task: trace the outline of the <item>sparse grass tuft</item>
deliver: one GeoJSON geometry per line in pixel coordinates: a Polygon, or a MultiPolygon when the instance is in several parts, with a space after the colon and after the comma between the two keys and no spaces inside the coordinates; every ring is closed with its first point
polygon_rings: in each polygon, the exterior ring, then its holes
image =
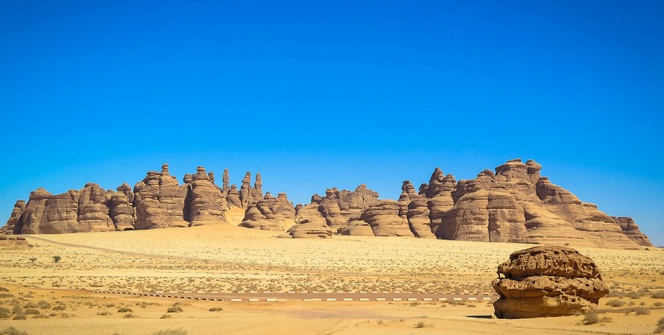
{"type": "Polygon", "coordinates": [[[590,311],[584,315],[584,318],[582,322],[585,325],[590,325],[598,323],[606,323],[611,322],[611,318],[607,317],[601,317],[600,319],[599,315],[596,310],[592,310],[590,311]]]}
{"type": "Polygon", "coordinates": [[[5,335],[26,335],[29,334],[25,331],[20,331],[13,327],[8,327],[1,331],[0,330],[0,334],[5,335]]]}
{"type": "Polygon", "coordinates": [[[415,328],[426,328],[433,327],[433,325],[432,324],[428,324],[422,321],[418,322],[415,326],[415,328]]]}
{"type": "Polygon", "coordinates": [[[181,328],[176,328],[178,329],[171,329],[161,330],[153,333],[150,335],[186,335],[188,334],[187,331],[181,328]]]}
{"type": "Polygon", "coordinates": [[[659,319],[656,330],[655,329],[654,333],[664,333],[664,318],[660,318],[662,319],[659,319]]]}
{"type": "Polygon", "coordinates": [[[613,307],[621,307],[625,305],[625,302],[621,300],[615,299],[607,302],[606,305],[613,307]]]}

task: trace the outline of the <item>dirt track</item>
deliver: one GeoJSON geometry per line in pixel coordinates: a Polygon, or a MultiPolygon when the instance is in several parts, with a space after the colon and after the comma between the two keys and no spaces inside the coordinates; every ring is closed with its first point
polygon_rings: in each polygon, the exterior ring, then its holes
{"type": "Polygon", "coordinates": [[[131,295],[187,299],[194,300],[233,301],[243,301],[256,302],[261,301],[274,302],[294,300],[311,301],[467,301],[474,302],[493,301],[499,297],[492,295],[438,294],[416,294],[400,292],[283,292],[196,292],[160,291],[149,293],[117,292],[111,291],[95,291],[95,293],[104,294],[124,294],[131,295]]]}

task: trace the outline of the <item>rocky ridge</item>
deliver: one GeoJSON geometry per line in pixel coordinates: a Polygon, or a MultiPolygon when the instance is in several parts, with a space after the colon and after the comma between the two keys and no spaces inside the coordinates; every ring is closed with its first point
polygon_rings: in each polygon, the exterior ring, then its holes
{"type": "Polygon", "coordinates": [[[233,207],[245,210],[244,218],[239,223],[242,227],[288,233],[293,237],[330,237],[334,235],[369,236],[394,236],[492,242],[507,242],[605,247],[612,248],[636,248],[652,245],[633,220],[627,217],[612,217],[602,212],[593,204],[583,202],[573,194],[540,175],[541,165],[531,160],[525,163],[515,158],[491,170],[482,170],[475,179],[457,181],[454,176],[436,168],[427,183],[422,183],[417,191],[411,181],[403,181],[401,188],[402,192],[398,200],[381,200],[377,193],[360,184],[354,191],[327,188],[324,196],[312,195],[310,204],[293,206],[284,192],[275,197],[269,193],[263,194],[261,174],[256,174],[253,187],[250,172],[246,173],[239,188],[230,184],[229,171],[224,169],[221,187],[216,185],[214,173],[198,167],[195,174],[185,174],[182,185],[169,173],[168,164],[163,164],[161,172],[151,171],[132,188],[125,183],[114,192],[89,183],[82,189],[54,195],[43,189],[34,190],[27,201],[18,200],[2,231],[12,234],[60,233],[180,227],[226,223],[225,211],[233,207]]]}
{"type": "MultiPolygon", "coordinates": [[[[180,227],[227,223],[224,214],[231,206],[239,207],[243,206],[252,207],[262,198],[261,179],[257,174],[255,186],[251,187],[248,171],[243,182],[243,192],[238,192],[235,185],[229,186],[228,170],[224,171],[222,188],[214,184],[214,172],[208,172],[202,167],[198,167],[196,174],[185,174],[182,185],[169,172],[169,164],[163,164],[161,172],[153,171],[147,172],[146,177],[132,188],[125,183],[118,187],[116,191],[106,190],[93,183],[88,183],[80,190],[70,190],[62,194],[54,195],[41,188],[31,192],[28,202],[21,200],[17,201],[8,221],[1,231],[8,234],[51,234],[81,232],[89,232],[180,227]]],[[[280,194],[279,203],[287,202],[286,209],[281,211],[294,213],[294,209],[284,194],[280,194]]]]}

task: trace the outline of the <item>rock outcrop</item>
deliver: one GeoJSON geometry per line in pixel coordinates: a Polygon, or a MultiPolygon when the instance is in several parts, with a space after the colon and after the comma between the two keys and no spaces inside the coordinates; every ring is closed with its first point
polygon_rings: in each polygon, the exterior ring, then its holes
{"type": "Polygon", "coordinates": [[[389,200],[380,200],[362,212],[359,219],[366,222],[370,225],[375,236],[414,236],[409,227],[407,220],[399,216],[399,205],[397,201],[389,200]]]}
{"type": "Polygon", "coordinates": [[[212,224],[225,223],[226,221],[224,214],[227,205],[225,200],[222,196],[221,189],[213,184],[213,172],[207,173],[205,168],[198,166],[196,175],[193,175],[193,181],[188,185],[187,202],[187,213],[185,213],[191,226],[195,226],[212,224]]]}
{"type": "Polygon", "coordinates": [[[368,223],[364,222],[360,222],[360,216],[362,212],[374,204],[378,201],[378,193],[367,188],[367,185],[361,184],[354,191],[344,190],[338,190],[337,188],[327,189],[324,198],[316,194],[312,196],[310,204],[303,207],[297,211],[295,222],[299,224],[311,222],[325,223],[332,232],[343,235],[367,235],[368,230],[363,228],[355,229],[359,227],[369,227],[368,223]]]}
{"type": "Polygon", "coordinates": [[[0,231],[0,249],[21,249],[32,246],[26,241],[24,236],[14,236],[10,234],[6,234],[4,231],[0,231]]]}
{"type": "Polygon", "coordinates": [[[185,221],[184,210],[185,204],[185,200],[188,190],[188,183],[181,187],[175,177],[169,174],[168,165],[164,164],[161,172],[149,171],[144,179],[134,186],[134,205],[136,213],[135,229],[146,229],[176,227],[185,227],[189,226],[189,222],[185,221]]]}
{"type": "Polygon", "coordinates": [[[110,194],[96,184],[92,183],[88,183],[79,193],[78,216],[78,225],[76,225],[76,232],[103,231],[111,231],[115,230],[115,226],[109,214],[109,210],[107,203],[110,199],[110,194]]]}
{"type": "Polygon", "coordinates": [[[295,219],[295,209],[285,193],[281,193],[275,198],[268,192],[263,199],[249,206],[245,213],[245,216],[240,226],[264,230],[284,231],[287,224],[295,219]]]}
{"type": "Polygon", "coordinates": [[[515,252],[510,255],[510,259],[498,266],[498,272],[499,278],[492,282],[493,289],[499,294],[499,299],[494,302],[495,315],[500,318],[528,318],[573,315],[578,313],[582,314],[597,306],[599,299],[608,293],[609,289],[603,281],[598,268],[591,259],[570,248],[554,246],[539,246],[515,252]]]}
{"type": "Polygon", "coordinates": [[[26,208],[26,202],[23,200],[18,200],[14,205],[14,207],[6,224],[6,225],[1,228],[0,227],[0,231],[6,234],[13,234],[16,226],[26,208]]]}
{"type": "Polygon", "coordinates": [[[617,224],[618,224],[625,235],[627,237],[631,240],[642,246],[653,246],[649,239],[645,234],[641,232],[639,226],[635,223],[633,219],[629,217],[612,217],[617,224]]]}
{"type": "Polygon", "coordinates": [[[550,182],[547,177],[541,176],[541,165],[532,160],[523,163],[520,159],[513,159],[491,170],[482,170],[475,179],[457,181],[455,177],[436,167],[427,183],[420,184],[418,192],[410,181],[403,181],[399,200],[380,200],[377,193],[362,185],[351,191],[334,188],[327,189],[324,196],[313,194],[310,204],[294,208],[284,193],[274,198],[269,193],[263,196],[263,179],[258,172],[252,187],[250,172],[246,173],[239,188],[230,184],[229,171],[224,169],[221,188],[215,184],[215,175],[200,166],[195,174],[185,174],[182,186],[169,172],[167,163],[163,165],[161,172],[152,171],[132,189],[125,183],[115,192],[106,191],[97,185],[89,182],[83,189],[53,195],[43,189],[32,191],[28,202],[17,202],[2,232],[18,234],[57,233],[183,227],[227,222],[225,212],[233,208],[232,222],[245,227],[278,231],[289,231],[292,236],[325,236],[332,234],[359,236],[407,236],[470,241],[527,243],[634,249],[652,245],[633,220],[627,217],[612,217],[599,210],[596,205],[584,202],[567,190],[550,182]]]}
{"type": "Polygon", "coordinates": [[[108,204],[110,216],[117,231],[118,230],[134,230],[134,213],[133,202],[134,196],[131,188],[128,184],[124,183],[116,189],[118,191],[113,193],[108,204]]]}

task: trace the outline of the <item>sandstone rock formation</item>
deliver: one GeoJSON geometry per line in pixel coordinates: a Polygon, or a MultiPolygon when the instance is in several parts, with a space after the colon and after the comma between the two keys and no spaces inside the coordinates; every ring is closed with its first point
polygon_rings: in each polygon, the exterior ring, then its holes
{"type": "Polygon", "coordinates": [[[579,313],[584,313],[597,306],[599,299],[608,293],[609,289],[602,280],[600,272],[594,262],[589,258],[580,254],[575,250],[570,248],[554,246],[539,246],[511,253],[509,260],[498,266],[498,272],[499,278],[492,282],[493,289],[498,293],[500,298],[494,302],[495,315],[500,318],[525,318],[572,315],[579,313]]]}
{"type": "Polygon", "coordinates": [[[128,184],[124,183],[117,188],[117,192],[113,193],[108,204],[110,216],[117,231],[118,230],[134,230],[134,213],[133,202],[134,196],[131,188],[128,184]]]}
{"type": "Polygon", "coordinates": [[[263,230],[284,231],[285,227],[287,221],[291,221],[295,219],[295,210],[292,203],[288,199],[286,193],[281,193],[275,198],[268,192],[263,199],[254,204],[250,204],[245,213],[245,216],[240,226],[251,228],[255,228],[263,230]]]}
{"type": "MultiPolygon", "coordinates": [[[[107,191],[93,183],[88,183],[80,190],[73,190],[60,194],[54,195],[41,188],[32,192],[28,202],[17,201],[7,223],[1,230],[6,233],[15,234],[63,233],[181,227],[226,223],[224,214],[231,206],[242,207],[242,202],[236,185],[229,186],[228,169],[223,174],[224,190],[214,184],[214,172],[208,172],[202,167],[198,167],[196,174],[186,174],[183,178],[183,184],[179,185],[176,178],[170,174],[168,164],[163,164],[161,172],[150,171],[144,179],[136,184],[133,190],[126,182],[117,188],[117,192],[107,191]]],[[[284,194],[280,194],[271,204],[277,214],[283,217],[293,219],[295,210],[284,194]]],[[[255,198],[262,195],[262,178],[257,174],[256,184],[249,192],[245,200],[252,204],[256,204],[255,198]]]]}
{"type": "Polygon", "coordinates": [[[109,214],[109,209],[107,203],[110,197],[107,197],[108,193],[98,185],[93,183],[88,183],[79,193],[78,216],[78,223],[75,230],[77,232],[100,231],[111,231],[115,230],[115,226],[109,214]]]}
{"type": "Polygon", "coordinates": [[[627,237],[631,240],[642,246],[653,246],[649,239],[645,234],[640,231],[639,226],[635,223],[633,219],[629,217],[612,217],[617,224],[618,224],[625,235],[627,237]]]}
{"type": "Polygon", "coordinates": [[[540,175],[541,165],[531,160],[525,163],[515,158],[491,170],[483,170],[474,179],[456,181],[455,177],[436,167],[427,183],[421,184],[418,192],[410,181],[403,181],[399,200],[378,200],[379,194],[362,185],[351,191],[334,188],[327,189],[324,196],[313,195],[310,204],[294,208],[283,193],[276,197],[263,193],[261,175],[257,173],[253,187],[249,171],[243,178],[241,186],[231,185],[228,170],[224,170],[221,187],[214,184],[215,174],[199,167],[196,174],[185,174],[181,185],[169,174],[168,165],[164,164],[161,172],[152,171],[132,189],[124,183],[116,192],[107,191],[90,182],[82,189],[53,195],[43,189],[32,191],[28,202],[17,202],[2,232],[19,234],[53,233],[182,227],[226,222],[224,212],[233,207],[234,222],[239,222],[241,210],[245,211],[241,226],[267,230],[290,231],[292,236],[319,236],[333,234],[360,236],[406,236],[473,241],[513,242],[618,248],[638,248],[652,244],[630,217],[610,217],[592,204],[583,202],[570,192],[540,175]],[[303,226],[289,229],[292,224],[303,226]]]}
{"type": "Polygon", "coordinates": [[[413,234],[410,230],[407,220],[399,216],[399,205],[397,201],[389,200],[380,200],[362,212],[359,219],[366,222],[370,225],[375,236],[413,236],[413,234]]]}
{"type": "Polygon", "coordinates": [[[0,227],[0,231],[6,234],[13,234],[16,226],[22,215],[25,210],[26,204],[24,200],[18,200],[14,205],[14,207],[6,224],[6,225],[1,228],[0,227]]]}
{"type": "Polygon", "coordinates": [[[415,199],[409,203],[408,207],[407,218],[410,228],[416,237],[425,238],[431,238],[435,239],[436,237],[431,230],[431,225],[430,212],[427,199],[415,199]]]}
{"type": "Polygon", "coordinates": [[[595,205],[584,203],[568,191],[549,182],[548,178],[540,176],[541,165],[531,160],[524,164],[519,158],[498,166],[495,171],[487,170],[481,171],[475,179],[459,181],[452,193],[453,207],[440,215],[443,221],[438,225],[432,222],[432,226],[437,226],[435,232],[438,238],[473,241],[520,242],[561,245],[567,243],[582,246],[594,246],[616,248],[637,248],[638,245],[625,236],[619,225],[610,217],[598,210],[595,205]]]}
{"type": "MultiPolygon", "coordinates": [[[[378,201],[378,193],[367,188],[363,183],[357,187],[355,191],[341,190],[334,188],[326,190],[325,196],[321,197],[316,194],[312,196],[310,204],[300,208],[297,212],[295,220],[297,224],[309,223],[313,222],[326,224],[330,232],[346,235],[366,235],[368,230],[356,227],[369,227],[367,222],[359,222],[361,213],[372,205],[378,201]]],[[[315,229],[319,229],[319,225],[315,225],[315,229]]],[[[299,227],[292,231],[305,228],[299,227]]]]}
{"type": "Polygon", "coordinates": [[[240,193],[237,189],[237,185],[232,185],[230,188],[226,197],[227,203],[231,206],[241,208],[243,204],[242,205],[242,201],[240,197],[240,193]]]}
{"type": "Polygon", "coordinates": [[[224,214],[227,205],[225,200],[222,196],[221,190],[213,184],[213,178],[209,177],[215,175],[211,172],[207,174],[205,168],[199,166],[191,184],[188,185],[187,201],[185,216],[188,220],[191,226],[196,226],[210,224],[225,223],[226,221],[224,214]]]}
{"type": "Polygon", "coordinates": [[[239,197],[241,201],[241,208],[248,208],[248,206],[255,203],[263,198],[262,183],[262,178],[259,173],[256,175],[255,180],[254,187],[251,187],[250,183],[251,179],[251,173],[247,171],[244,178],[243,178],[239,193],[239,197]]]}
{"type": "Polygon", "coordinates": [[[154,171],[149,171],[144,179],[134,186],[134,205],[136,213],[135,229],[146,229],[176,227],[188,227],[190,223],[184,220],[184,213],[185,199],[188,189],[187,183],[181,187],[178,183],[177,179],[169,174],[168,165],[164,163],[161,173],[154,171]]]}

